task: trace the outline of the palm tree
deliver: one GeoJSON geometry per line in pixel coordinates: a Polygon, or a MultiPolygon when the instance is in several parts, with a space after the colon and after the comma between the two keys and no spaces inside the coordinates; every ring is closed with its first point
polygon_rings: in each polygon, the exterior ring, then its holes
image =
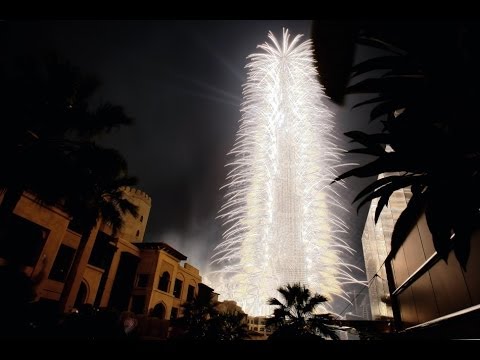
{"type": "Polygon", "coordinates": [[[0,108],[5,121],[7,131],[0,132],[0,159],[2,166],[0,177],[0,191],[4,196],[0,208],[1,232],[9,227],[11,215],[23,192],[29,191],[35,194],[37,201],[44,204],[62,206],[81,223],[84,229],[71,271],[65,283],[61,301],[64,306],[71,289],[90,234],[100,217],[112,225],[114,234],[122,225],[122,214],[129,212],[136,215],[136,207],[121,196],[121,187],[135,184],[135,180],[127,176],[125,160],[114,150],[101,149],[91,141],[97,135],[110,132],[114,128],[132,123],[132,119],[126,116],[122,108],[106,103],[93,107],[89,106],[90,99],[100,85],[95,77],[82,74],[79,69],[66,62],[59,61],[55,55],[43,62],[38,62],[31,59],[20,59],[9,70],[5,64],[0,71],[2,81],[0,87],[0,108]]]}
{"type": "Polygon", "coordinates": [[[100,221],[111,226],[113,238],[124,224],[124,215],[129,214],[138,217],[138,207],[125,198],[122,187],[136,185],[136,179],[127,175],[127,165],[125,159],[115,150],[102,148],[90,143],[90,146],[81,146],[72,156],[72,176],[71,183],[75,185],[71,187],[72,193],[67,194],[64,209],[81,225],[82,231],[80,241],[70,271],[67,276],[60,300],[61,307],[64,309],[71,293],[78,273],[85,267],[80,263],[87,261],[86,247],[92,231],[100,221]]]}
{"type": "Polygon", "coordinates": [[[190,339],[208,339],[212,337],[211,326],[211,319],[212,319],[218,316],[218,311],[216,308],[218,302],[213,300],[213,293],[202,293],[192,298],[191,302],[187,302],[182,305],[183,311],[183,316],[177,319],[176,324],[184,329],[183,337],[190,339]]]}
{"type": "Polygon", "coordinates": [[[229,341],[233,341],[245,339],[249,337],[248,332],[248,326],[245,320],[247,315],[241,312],[235,311],[228,311],[224,312],[220,312],[209,320],[209,337],[216,340],[229,341]]]}
{"type": "Polygon", "coordinates": [[[333,326],[328,324],[334,318],[329,314],[316,314],[317,307],[328,300],[325,296],[318,294],[311,294],[310,290],[299,283],[293,283],[277,289],[283,298],[283,302],[275,298],[270,298],[267,304],[278,307],[274,309],[273,317],[267,319],[266,325],[276,328],[275,332],[269,337],[273,339],[279,339],[288,338],[292,339],[299,338],[329,338],[337,341],[339,338],[335,331],[333,326]]]}
{"type": "Polygon", "coordinates": [[[65,197],[67,192],[73,192],[65,175],[70,165],[70,154],[99,134],[109,132],[114,128],[132,123],[132,119],[126,116],[121,107],[106,103],[94,108],[89,106],[90,99],[100,85],[95,77],[83,74],[69,63],[60,61],[56,56],[52,56],[45,62],[40,62],[30,59],[19,59],[11,66],[3,62],[0,71],[0,115],[3,119],[2,124],[3,129],[0,133],[0,161],[2,168],[0,175],[0,193],[4,195],[0,207],[0,222],[3,230],[10,222],[10,216],[24,191],[30,191],[36,195],[37,201],[51,205],[56,204],[65,197]]]}
{"type": "Polygon", "coordinates": [[[372,199],[379,198],[375,219],[377,219],[394,191],[406,187],[411,187],[413,196],[396,224],[392,235],[391,256],[395,255],[420,216],[424,211],[437,253],[446,260],[452,248],[460,264],[465,270],[469,255],[471,234],[479,225],[480,191],[480,145],[478,135],[480,130],[476,100],[480,95],[478,64],[480,60],[480,48],[477,39],[480,34],[480,26],[475,23],[427,23],[423,22],[362,24],[358,22],[344,27],[338,38],[329,38],[329,25],[318,23],[316,34],[325,33],[317,37],[316,50],[319,55],[319,70],[322,78],[332,79],[338,73],[352,73],[352,77],[363,76],[362,80],[345,89],[342,85],[331,87],[326,80],[327,94],[331,91],[336,102],[341,103],[345,93],[360,94],[373,94],[372,98],[354,106],[372,106],[370,117],[372,121],[383,118],[384,129],[381,133],[367,134],[360,131],[352,131],[345,134],[363,147],[349,151],[373,156],[373,161],[343,173],[337,180],[353,176],[361,178],[385,174],[389,175],[372,183],[359,193],[355,201],[361,200],[359,208],[372,199]],[[370,59],[351,67],[353,56],[351,49],[356,39],[359,44],[367,45],[383,52],[381,56],[370,59]],[[346,50],[326,53],[332,42],[341,47],[342,40],[346,50]],[[387,145],[394,151],[387,151],[387,145]],[[342,63],[343,69],[337,67],[342,63]]]}

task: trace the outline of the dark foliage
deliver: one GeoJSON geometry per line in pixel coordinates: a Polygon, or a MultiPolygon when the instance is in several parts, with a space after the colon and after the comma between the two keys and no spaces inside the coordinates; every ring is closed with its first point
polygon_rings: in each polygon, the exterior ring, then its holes
{"type": "Polygon", "coordinates": [[[307,339],[329,338],[335,340],[339,339],[334,326],[329,324],[333,319],[332,314],[316,314],[316,308],[328,299],[321,294],[311,294],[309,289],[299,283],[285,285],[287,286],[276,289],[282,296],[282,301],[275,298],[269,298],[268,304],[276,307],[271,318],[267,319],[266,325],[276,329],[269,339],[289,339],[293,340],[302,338],[307,339]]]}
{"type": "Polygon", "coordinates": [[[230,341],[240,340],[248,338],[248,327],[246,323],[246,314],[236,311],[231,311],[221,312],[217,310],[218,302],[213,301],[213,294],[205,293],[193,297],[193,299],[189,302],[182,304],[183,312],[182,316],[174,320],[174,326],[179,333],[176,338],[193,340],[230,341]]]}
{"type": "MultiPolygon", "coordinates": [[[[355,168],[339,176],[337,181],[351,176],[362,177],[384,175],[362,191],[354,201],[360,201],[359,207],[375,198],[379,198],[375,221],[394,191],[406,187],[411,187],[413,196],[405,210],[396,224],[392,238],[392,256],[398,250],[421,214],[425,213],[436,251],[445,261],[452,247],[461,266],[465,269],[469,255],[471,234],[479,226],[480,190],[480,143],[478,139],[480,127],[476,106],[476,102],[480,95],[478,64],[480,60],[480,46],[478,42],[480,27],[477,23],[432,23],[426,22],[392,23],[388,24],[376,22],[366,23],[357,22],[348,28],[349,33],[358,43],[382,50],[385,55],[367,60],[352,67],[353,56],[342,62],[345,66],[338,68],[339,60],[334,57],[342,54],[332,54],[319,69],[321,76],[331,77],[335,72],[350,73],[353,79],[362,74],[362,80],[350,86],[344,92],[333,88],[334,101],[341,103],[345,94],[372,94],[372,98],[355,106],[373,105],[370,115],[371,121],[383,120],[384,128],[380,134],[366,134],[355,130],[345,134],[363,147],[349,151],[376,157],[372,162],[355,168]]],[[[317,41],[318,53],[326,45],[317,41]]],[[[318,31],[329,32],[328,28],[318,26],[318,31]]],[[[343,46],[352,47],[354,42],[345,42],[343,46]]]]}
{"type": "Polygon", "coordinates": [[[136,184],[136,179],[128,176],[126,160],[116,150],[103,148],[95,144],[94,139],[96,135],[107,133],[120,126],[131,124],[132,120],[124,112],[122,107],[107,103],[101,104],[96,108],[91,106],[91,100],[100,84],[94,76],[86,75],[67,61],[61,61],[54,55],[40,61],[31,58],[17,59],[11,64],[3,62],[0,69],[0,115],[3,119],[4,131],[0,132],[0,160],[2,167],[0,174],[0,191],[5,194],[0,207],[0,233],[6,230],[12,221],[11,215],[23,192],[28,191],[34,194],[38,203],[63,207],[82,227],[82,237],[75,255],[72,271],[68,274],[60,303],[65,304],[67,294],[71,289],[80,259],[84,253],[85,246],[91,232],[100,218],[113,227],[113,237],[123,224],[123,215],[129,213],[137,217],[137,207],[124,198],[121,190],[123,186],[130,186],[136,184]]]}

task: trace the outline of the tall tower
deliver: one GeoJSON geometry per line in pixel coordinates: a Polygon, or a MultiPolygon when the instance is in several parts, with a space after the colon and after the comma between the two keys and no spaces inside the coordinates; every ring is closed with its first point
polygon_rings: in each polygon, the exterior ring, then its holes
{"type": "Polygon", "coordinates": [[[216,248],[211,265],[218,268],[208,276],[218,292],[226,298],[237,301],[249,315],[268,315],[272,310],[266,303],[268,298],[278,296],[276,289],[288,283],[301,282],[313,291],[329,296],[343,294],[341,284],[355,281],[341,259],[341,251],[350,250],[341,237],[348,227],[336,213],[343,209],[338,200],[338,195],[330,184],[336,175],[334,168],[340,157],[340,151],[334,143],[332,115],[325,104],[326,97],[317,77],[311,41],[300,42],[301,34],[290,41],[288,30],[284,30],[282,39],[278,40],[269,32],[270,42],[258,46],[263,52],[249,55],[247,84],[243,87],[244,100],[240,125],[233,150],[229,153],[233,158],[227,178],[225,202],[219,213],[226,228],[222,241],[216,248]]]}
{"type": "Polygon", "coordinates": [[[147,194],[139,189],[127,186],[123,188],[124,196],[131,202],[138,207],[138,217],[134,218],[131,214],[126,214],[124,217],[124,224],[119,233],[120,237],[131,242],[143,242],[147,223],[151,207],[151,197],[147,194]]]}

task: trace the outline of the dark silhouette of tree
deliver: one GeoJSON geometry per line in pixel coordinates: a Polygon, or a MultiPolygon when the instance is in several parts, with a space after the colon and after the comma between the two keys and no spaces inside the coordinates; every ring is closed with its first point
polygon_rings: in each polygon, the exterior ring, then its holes
{"type": "Polygon", "coordinates": [[[337,341],[339,338],[335,331],[335,327],[329,324],[333,319],[332,314],[316,314],[316,307],[329,300],[321,294],[311,294],[310,290],[299,283],[293,283],[277,289],[282,296],[282,302],[276,298],[269,298],[268,304],[276,307],[271,318],[267,318],[266,325],[271,326],[276,329],[269,338],[274,339],[329,338],[337,341]]]}
{"type": "Polygon", "coordinates": [[[0,283],[4,291],[0,299],[0,306],[4,309],[3,324],[0,330],[0,338],[13,337],[13,338],[32,334],[32,330],[29,323],[30,304],[36,299],[35,281],[25,274],[25,265],[10,258],[6,264],[0,266],[0,283]]]}
{"type": "Polygon", "coordinates": [[[214,294],[205,292],[196,296],[190,301],[182,304],[183,315],[173,321],[174,328],[178,334],[176,337],[180,338],[198,340],[231,341],[240,340],[248,338],[248,326],[246,323],[246,315],[242,312],[229,310],[220,312],[217,308],[219,303],[213,300],[214,294]]]}
{"type": "Polygon", "coordinates": [[[432,22],[349,23],[340,30],[344,24],[322,23],[316,22],[314,34],[321,78],[325,79],[326,91],[338,103],[342,103],[345,94],[373,94],[371,98],[354,106],[373,106],[370,115],[372,121],[381,119],[385,129],[380,133],[368,134],[358,131],[346,132],[347,136],[363,147],[348,151],[373,156],[373,161],[350,170],[339,176],[337,181],[351,176],[366,177],[388,174],[383,178],[375,181],[358,194],[355,201],[361,200],[359,207],[375,198],[379,198],[375,221],[394,191],[406,187],[411,187],[413,196],[395,225],[392,237],[392,257],[397,252],[421,214],[425,213],[436,251],[445,261],[452,248],[464,270],[469,256],[471,234],[479,226],[480,190],[480,158],[479,125],[476,102],[480,95],[478,64],[480,60],[480,27],[477,23],[457,22],[446,23],[432,22]],[[355,42],[383,51],[383,55],[367,60],[352,67],[355,42]],[[345,89],[346,83],[333,85],[334,73],[341,78],[350,72],[353,78],[361,75],[363,79],[345,89]],[[344,50],[326,55],[333,42],[344,50]],[[339,34],[329,38],[328,33],[339,34]]]}
{"type": "Polygon", "coordinates": [[[175,320],[175,325],[179,327],[183,330],[182,338],[191,339],[212,339],[211,324],[211,319],[218,316],[218,311],[216,307],[218,303],[213,300],[214,294],[205,292],[196,296],[189,302],[182,304],[183,312],[183,316],[175,320]]]}
{"type": "Polygon", "coordinates": [[[226,341],[234,341],[249,338],[248,331],[248,326],[245,320],[247,315],[243,313],[235,311],[228,311],[226,312],[220,312],[209,320],[209,325],[208,336],[212,339],[226,341]]]}
{"type": "Polygon", "coordinates": [[[60,299],[61,308],[64,308],[74,284],[75,279],[82,266],[81,261],[88,261],[84,255],[87,243],[92,231],[100,221],[111,226],[113,238],[124,224],[124,215],[129,214],[138,217],[138,207],[129,201],[125,196],[122,190],[123,186],[131,186],[136,184],[136,179],[128,176],[126,160],[118,152],[112,149],[105,149],[92,144],[88,146],[83,146],[73,154],[73,174],[75,178],[71,183],[77,185],[72,187],[72,193],[68,193],[64,206],[67,211],[80,225],[83,230],[81,234],[79,245],[76,251],[71,269],[67,276],[60,299]]]}
{"type": "Polygon", "coordinates": [[[28,191],[35,194],[38,202],[50,205],[56,204],[65,199],[67,193],[72,193],[70,178],[71,171],[71,154],[98,134],[107,133],[117,127],[130,124],[133,120],[126,115],[121,107],[106,103],[93,108],[90,104],[90,99],[101,84],[94,76],[82,74],[79,69],[64,61],[60,61],[56,56],[49,56],[46,61],[38,61],[32,58],[17,59],[11,64],[2,61],[0,72],[0,115],[3,120],[0,135],[0,160],[2,167],[0,174],[0,191],[4,196],[0,206],[0,231],[8,226],[10,217],[23,192],[28,191]]]}
{"type": "Polygon", "coordinates": [[[33,329],[31,315],[34,310],[33,303],[37,296],[36,287],[44,278],[45,272],[46,256],[42,258],[40,271],[33,276],[28,276],[25,271],[26,266],[31,265],[32,258],[29,253],[24,251],[23,246],[31,241],[41,241],[43,234],[39,227],[30,227],[16,221],[13,226],[4,233],[5,237],[0,238],[2,250],[1,256],[4,262],[0,266],[0,286],[4,290],[0,298],[0,307],[5,310],[1,321],[3,325],[0,330],[0,338],[11,337],[16,338],[27,335],[32,336],[34,328],[33,329]]]}
{"type": "Polygon", "coordinates": [[[44,204],[61,206],[82,225],[83,230],[79,246],[76,252],[71,270],[67,277],[60,302],[64,306],[72,286],[89,237],[100,218],[112,227],[114,237],[123,224],[122,216],[128,212],[137,217],[137,208],[123,197],[121,187],[135,185],[136,179],[128,177],[126,161],[116,150],[99,148],[93,141],[96,135],[110,132],[114,128],[132,123],[132,119],[125,115],[122,107],[106,103],[93,108],[89,102],[100,84],[94,76],[83,74],[68,62],[59,61],[56,56],[51,56],[44,63],[30,59],[20,59],[10,67],[4,62],[1,71],[0,109],[7,131],[0,132],[0,160],[4,166],[0,175],[0,190],[4,195],[0,208],[0,231],[5,231],[9,226],[11,215],[23,192],[28,191],[35,194],[37,201],[44,204]]]}

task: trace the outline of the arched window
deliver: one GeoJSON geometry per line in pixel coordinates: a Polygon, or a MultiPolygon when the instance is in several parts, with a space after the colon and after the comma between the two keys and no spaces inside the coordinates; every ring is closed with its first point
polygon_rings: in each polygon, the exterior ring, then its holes
{"type": "Polygon", "coordinates": [[[183,281],[179,279],[175,279],[175,281],[173,293],[174,296],[179,299],[181,298],[182,291],[183,281]]]}
{"type": "Polygon", "coordinates": [[[137,230],[136,235],[138,237],[140,233],[140,230],[137,230]]]}
{"type": "Polygon", "coordinates": [[[156,317],[160,319],[164,319],[165,317],[166,310],[164,305],[162,303],[158,303],[153,309],[150,315],[152,317],[156,317]]]}
{"type": "Polygon", "coordinates": [[[140,218],[140,222],[143,222],[143,214],[140,218]]]}
{"type": "Polygon", "coordinates": [[[189,302],[191,302],[193,299],[195,295],[195,286],[189,284],[187,292],[187,297],[186,301],[189,302]]]}
{"type": "Polygon", "coordinates": [[[165,271],[160,278],[158,286],[158,290],[165,291],[163,292],[168,292],[170,281],[170,274],[166,271],[165,271]]]}

